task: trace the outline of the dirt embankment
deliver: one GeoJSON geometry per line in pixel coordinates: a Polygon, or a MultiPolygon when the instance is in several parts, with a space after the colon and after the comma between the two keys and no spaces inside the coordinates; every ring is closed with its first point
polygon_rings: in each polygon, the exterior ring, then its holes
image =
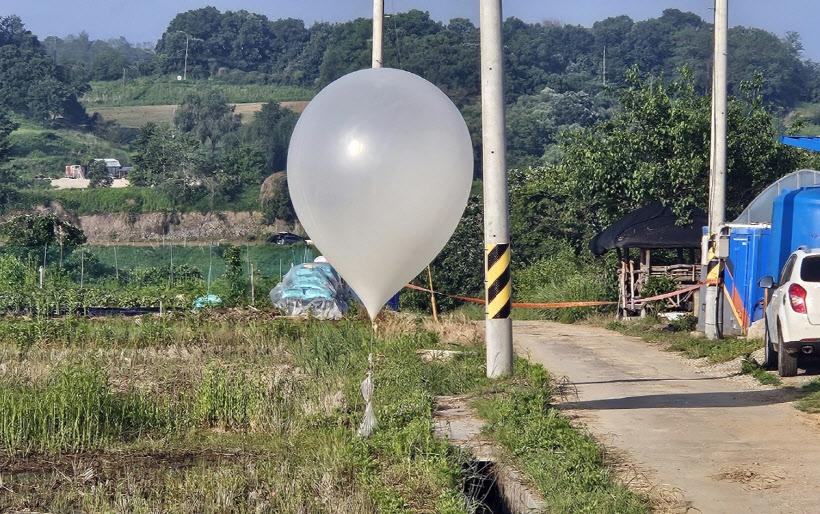
{"type": "Polygon", "coordinates": [[[281,231],[291,231],[296,228],[278,220],[275,225],[266,225],[261,222],[261,215],[257,212],[218,212],[205,214],[193,212],[191,213],[148,213],[135,215],[117,214],[78,216],[76,221],[85,233],[90,243],[118,242],[177,241],[185,241],[240,240],[263,239],[269,234],[281,231]]]}

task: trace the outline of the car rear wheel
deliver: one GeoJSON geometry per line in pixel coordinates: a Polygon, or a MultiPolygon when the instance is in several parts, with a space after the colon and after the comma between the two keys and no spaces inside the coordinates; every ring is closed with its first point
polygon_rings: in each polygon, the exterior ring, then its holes
{"type": "Polygon", "coordinates": [[[779,346],[777,354],[778,354],[778,374],[782,377],[789,377],[797,375],[797,355],[789,355],[785,350],[783,342],[782,333],[778,323],[778,342],[779,346]]]}
{"type": "Polygon", "coordinates": [[[770,370],[778,367],[778,351],[773,347],[773,343],[769,334],[769,329],[767,322],[764,331],[764,354],[763,367],[770,370]]]}

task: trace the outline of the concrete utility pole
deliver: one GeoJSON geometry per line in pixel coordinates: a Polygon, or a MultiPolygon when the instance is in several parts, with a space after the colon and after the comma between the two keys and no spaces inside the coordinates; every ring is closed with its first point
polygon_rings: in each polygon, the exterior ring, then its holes
{"type": "Polygon", "coordinates": [[[502,0],[480,0],[480,26],[483,174],[485,244],[486,329],[487,377],[499,377],[513,374],[513,361],[511,306],[509,210],[505,139],[505,118],[502,25],[502,0]]]}
{"type": "Polygon", "coordinates": [[[183,81],[187,81],[187,62],[188,58],[189,40],[189,36],[186,32],[186,42],[185,51],[184,66],[183,81]]]}
{"type": "Polygon", "coordinates": [[[726,166],[727,133],[726,129],[727,117],[727,49],[728,19],[728,0],[715,0],[714,45],[713,89],[712,94],[712,137],[709,206],[709,246],[704,261],[707,266],[707,282],[705,304],[705,332],[708,339],[714,340],[720,337],[718,313],[719,284],[718,279],[721,261],[713,254],[720,226],[725,220],[726,166]]]}
{"type": "Polygon", "coordinates": [[[384,9],[384,0],[374,0],[373,17],[373,28],[372,51],[372,68],[381,68],[383,60],[383,31],[384,9]]]}

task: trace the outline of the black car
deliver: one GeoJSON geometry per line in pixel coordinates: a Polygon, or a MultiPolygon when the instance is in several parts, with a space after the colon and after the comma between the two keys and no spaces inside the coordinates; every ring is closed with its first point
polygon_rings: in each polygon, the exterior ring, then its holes
{"type": "Polygon", "coordinates": [[[287,245],[306,241],[306,238],[292,233],[286,232],[280,232],[276,234],[271,236],[266,241],[281,245],[287,245]]]}

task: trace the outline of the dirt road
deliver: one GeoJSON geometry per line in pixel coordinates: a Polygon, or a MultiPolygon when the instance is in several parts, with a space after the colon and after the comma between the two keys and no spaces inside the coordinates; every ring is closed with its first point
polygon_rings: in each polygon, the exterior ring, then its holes
{"type": "Polygon", "coordinates": [[[651,487],[650,494],[677,498],[677,505],[669,505],[671,511],[713,513],[819,513],[820,509],[820,429],[813,417],[801,413],[792,406],[793,393],[764,387],[698,366],[682,357],[663,351],[637,339],[595,327],[544,322],[515,322],[515,344],[517,353],[543,365],[554,375],[567,377],[576,387],[561,406],[571,417],[575,417],[601,442],[618,453],[622,453],[632,469],[624,474],[627,481],[632,473],[651,487]]]}

